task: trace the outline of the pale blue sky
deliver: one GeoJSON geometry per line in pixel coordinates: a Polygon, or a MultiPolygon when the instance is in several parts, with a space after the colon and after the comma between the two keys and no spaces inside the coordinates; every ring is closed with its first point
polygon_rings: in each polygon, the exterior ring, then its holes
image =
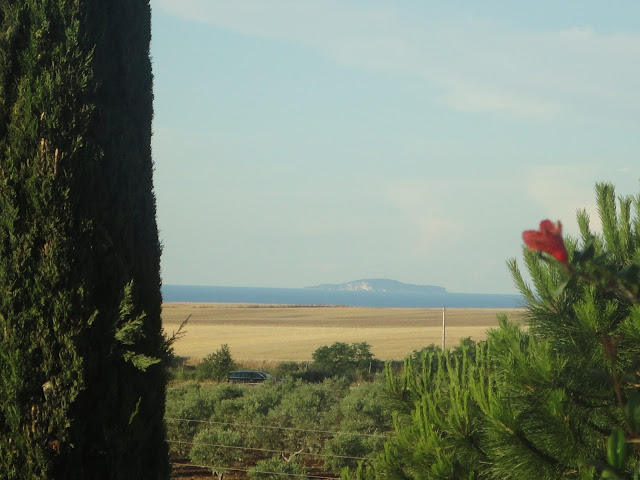
{"type": "Polygon", "coordinates": [[[614,182],[619,194],[636,194],[640,188],[640,3],[634,0],[610,2],[563,1],[507,2],[236,0],[153,0],[152,52],[155,80],[154,160],[159,231],[163,243],[162,274],[164,284],[290,287],[343,282],[363,278],[390,278],[408,283],[440,285],[452,292],[510,293],[515,291],[504,262],[520,255],[522,230],[536,227],[542,218],[562,221],[568,233],[576,232],[575,209],[587,207],[595,221],[594,184],[598,181],[614,182]]]}

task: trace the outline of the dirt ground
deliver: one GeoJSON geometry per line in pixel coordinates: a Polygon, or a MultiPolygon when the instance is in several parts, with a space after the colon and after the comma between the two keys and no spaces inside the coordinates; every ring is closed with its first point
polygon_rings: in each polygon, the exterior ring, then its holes
{"type": "Polygon", "coordinates": [[[172,463],[172,468],[171,479],[180,480],[201,480],[215,478],[210,469],[191,465],[184,461],[172,463]]]}

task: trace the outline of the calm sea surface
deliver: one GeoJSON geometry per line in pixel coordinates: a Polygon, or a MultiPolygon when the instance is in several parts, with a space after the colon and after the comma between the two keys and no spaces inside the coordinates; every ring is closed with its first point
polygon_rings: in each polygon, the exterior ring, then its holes
{"type": "Polygon", "coordinates": [[[234,287],[166,285],[162,287],[163,298],[164,302],[209,302],[232,303],[288,304],[299,305],[336,305],[374,307],[420,308],[435,308],[445,306],[455,308],[515,308],[523,306],[522,297],[518,295],[502,294],[479,294],[439,293],[435,294],[356,292],[313,290],[315,289],[234,287]]]}

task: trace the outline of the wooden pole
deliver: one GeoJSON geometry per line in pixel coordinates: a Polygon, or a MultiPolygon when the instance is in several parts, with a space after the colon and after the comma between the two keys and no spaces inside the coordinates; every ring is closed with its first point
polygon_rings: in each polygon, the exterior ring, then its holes
{"type": "Polygon", "coordinates": [[[446,306],[443,306],[443,313],[442,320],[443,318],[442,329],[442,350],[446,349],[445,348],[445,341],[446,321],[446,306]]]}

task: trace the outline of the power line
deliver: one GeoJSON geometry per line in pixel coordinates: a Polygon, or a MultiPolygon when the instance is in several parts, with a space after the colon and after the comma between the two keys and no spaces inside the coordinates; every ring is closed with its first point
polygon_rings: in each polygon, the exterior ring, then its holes
{"type": "Polygon", "coordinates": [[[205,446],[230,449],[254,451],[271,453],[288,454],[290,455],[297,454],[304,456],[314,457],[323,459],[328,458],[348,459],[355,460],[365,460],[369,461],[373,459],[366,457],[359,457],[335,455],[328,454],[312,453],[294,452],[262,448],[258,448],[242,446],[236,446],[219,444],[200,442],[194,442],[175,440],[167,440],[167,443],[176,444],[182,444],[194,446],[205,446]]]}
{"type": "Polygon", "coordinates": [[[291,431],[295,431],[315,433],[321,433],[333,435],[355,435],[371,437],[390,438],[394,435],[391,434],[378,434],[372,433],[350,432],[331,431],[315,429],[305,429],[293,427],[282,427],[266,425],[252,424],[245,424],[228,422],[224,422],[208,420],[200,420],[181,418],[169,417],[165,417],[165,420],[177,422],[198,423],[205,423],[215,425],[221,425],[239,427],[260,428],[267,429],[291,431]]]}
{"type": "MultiPolygon", "coordinates": [[[[232,471],[243,472],[248,473],[250,470],[233,467],[229,467],[215,466],[179,463],[174,463],[171,465],[177,466],[192,467],[205,468],[210,469],[215,472],[220,471],[226,472],[227,471],[232,471]]],[[[299,477],[312,479],[319,480],[334,480],[339,477],[320,476],[279,472],[259,471],[255,470],[251,470],[255,473],[277,475],[293,477],[299,477]]]]}

